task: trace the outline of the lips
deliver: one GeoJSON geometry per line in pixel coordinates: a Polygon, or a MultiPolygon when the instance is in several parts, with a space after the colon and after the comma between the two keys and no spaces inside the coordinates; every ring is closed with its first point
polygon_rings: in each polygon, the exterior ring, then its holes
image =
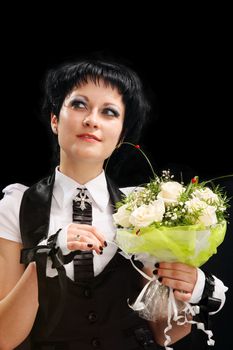
{"type": "Polygon", "coordinates": [[[92,140],[99,141],[99,142],[101,141],[98,137],[93,134],[89,133],[86,133],[78,135],[78,137],[83,139],[92,140]]]}

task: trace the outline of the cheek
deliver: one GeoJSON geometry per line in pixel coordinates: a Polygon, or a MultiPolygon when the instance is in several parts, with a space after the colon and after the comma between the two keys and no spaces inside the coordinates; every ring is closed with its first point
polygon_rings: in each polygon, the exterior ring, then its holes
{"type": "Polygon", "coordinates": [[[75,118],[68,118],[65,114],[65,116],[60,117],[59,128],[60,139],[68,139],[72,137],[72,135],[74,135],[78,129],[79,129],[78,124],[75,118]]]}
{"type": "Polygon", "coordinates": [[[63,125],[60,128],[58,135],[58,140],[59,144],[63,149],[63,147],[67,147],[67,145],[71,144],[74,137],[72,131],[73,129],[67,125],[63,125]]]}
{"type": "Polygon", "coordinates": [[[116,145],[119,141],[122,129],[122,127],[118,128],[112,128],[111,132],[109,134],[109,141],[113,146],[117,146],[116,145]]]}
{"type": "Polygon", "coordinates": [[[118,123],[114,125],[113,124],[109,131],[109,138],[110,136],[112,140],[113,142],[113,140],[117,142],[119,139],[121,135],[123,127],[123,124],[122,123],[118,123]]]}

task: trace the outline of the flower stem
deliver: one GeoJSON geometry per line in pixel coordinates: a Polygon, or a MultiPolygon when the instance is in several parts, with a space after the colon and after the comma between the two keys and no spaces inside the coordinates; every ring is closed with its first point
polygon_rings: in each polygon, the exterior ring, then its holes
{"type": "MultiPolygon", "coordinates": [[[[124,142],[120,145],[122,145],[126,144],[132,146],[138,150],[139,150],[146,160],[149,165],[155,179],[159,177],[158,176],[155,172],[149,159],[146,155],[142,150],[139,145],[136,145],[132,143],[128,142],[124,142]]],[[[105,173],[109,162],[109,161],[111,157],[111,155],[107,160],[105,166],[105,173]]]]}
{"type": "Polygon", "coordinates": [[[158,177],[156,173],[155,173],[151,163],[149,159],[144,152],[140,147],[135,147],[137,146],[132,143],[128,142],[123,142],[123,144],[127,144],[132,146],[140,151],[148,163],[155,179],[156,178],[158,177]]]}
{"type": "Polygon", "coordinates": [[[211,182],[217,180],[226,178],[233,177],[233,174],[230,174],[226,175],[218,177],[205,181],[205,183],[211,182]]]}

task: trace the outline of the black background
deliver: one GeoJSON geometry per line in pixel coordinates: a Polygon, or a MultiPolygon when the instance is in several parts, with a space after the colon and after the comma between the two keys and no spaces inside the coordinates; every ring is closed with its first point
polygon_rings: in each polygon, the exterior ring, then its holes
{"type": "MultiPolygon", "coordinates": [[[[4,29],[6,36],[1,45],[1,136],[0,140],[1,164],[0,189],[13,182],[19,182],[29,185],[48,174],[51,155],[51,149],[45,126],[39,122],[39,111],[41,95],[40,88],[41,80],[45,71],[56,63],[74,56],[100,50],[128,60],[142,78],[152,98],[154,116],[140,142],[142,148],[149,157],[156,171],[169,167],[177,172],[181,169],[187,178],[198,174],[202,180],[233,173],[232,150],[232,63],[231,42],[227,9],[220,13],[217,7],[214,12],[200,9],[190,17],[190,10],[183,16],[177,17],[164,11],[161,19],[158,11],[151,18],[143,13],[130,17],[123,12],[118,13],[114,19],[110,15],[102,17],[83,15],[80,23],[80,15],[76,17],[66,10],[63,15],[45,18],[43,13],[38,21],[32,16],[23,24],[23,19],[4,29]],[[141,23],[146,20],[148,27],[141,23]],[[68,21],[64,22],[65,16],[68,21]]],[[[227,233],[224,243],[219,247],[218,254],[211,258],[206,267],[216,274],[229,287],[227,303],[222,311],[215,317],[214,336],[217,342],[215,349],[222,349],[233,344],[229,334],[230,330],[232,302],[232,224],[227,233]]],[[[139,156],[134,154],[127,168],[123,167],[119,182],[128,185],[134,174],[142,173],[142,177],[149,176],[149,168],[142,159],[133,161],[139,156]]],[[[229,194],[233,196],[232,179],[223,183],[229,194]]]]}

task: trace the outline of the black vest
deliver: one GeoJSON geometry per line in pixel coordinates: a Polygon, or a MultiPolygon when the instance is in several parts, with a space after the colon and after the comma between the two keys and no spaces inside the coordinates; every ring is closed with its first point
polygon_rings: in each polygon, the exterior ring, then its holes
{"type": "MultiPolygon", "coordinates": [[[[29,350],[90,350],[96,348],[108,350],[160,349],[154,342],[146,321],[139,317],[128,305],[127,300],[134,301],[141,289],[141,276],[132,266],[130,262],[117,252],[102,272],[88,283],[76,283],[66,277],[67,288],[64,308],[60,320],[51,334],[47,335],[45,331],[48,325],[48,320],[44,319],[40,306],[29,340],[30,344],[29,350]]],[[[20,213],[20,227],[24,248],[36,246],[38,242],[48,236],[51,202],[54,180],[54,175],[42,180],[25,191],[21,204],[20,213]]],[[[57,277],[52,278],[44,277],[46,282],[48,315],[52,315],[58,307],[60,291],[57,277]]],[[[107,177],[107,182],[111,200],[113,204],[120,200],[122,194],[113,182],[107,177]]],[[[40,282],[39,284],[39,295],[40,293],[40,282]]],[[[24,349],[22,345],[19,349],[24,349]]]]}

